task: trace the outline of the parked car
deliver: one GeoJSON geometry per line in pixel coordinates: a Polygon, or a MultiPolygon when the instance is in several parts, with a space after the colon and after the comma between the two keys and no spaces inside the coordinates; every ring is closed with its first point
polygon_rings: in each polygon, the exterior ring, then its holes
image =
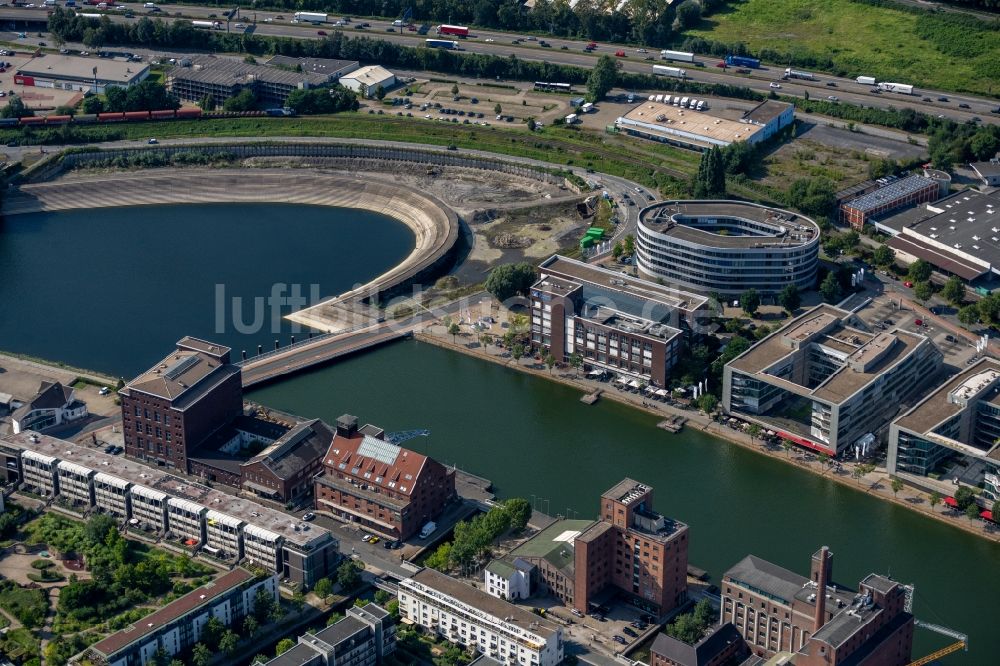
{"type": "Polygon", "coordinates": [[[317,35],[322,36],[327,36],[327,32],[322,30],[318,30],[320,31],[317,31],[317,35]]]}
{"type": "Polygon", "coordinates": [[[618,643],[624,645],[628,644],[626,640],[623,636],[619,635],[613,635],[613,640],[618,643]]]}
{"type": "Polygon", "coordinates": [[[908,281],[904,281],[903,285],[908,288],[912,288],[913,287],[913,283],[912,282],[907,280],[908,281]]]}
{"type": "Polygon", "coordinates": [[[109,387],[102,387],[99,391],[99,395],[103,395],[101,396],[107,395],[111,392],[109,387]]]}
{"type": "Polygon", "coordinates": [[[924,325],[924,323],[922,319],[916,319],[914,322],[915,326],[917,326],[919,327],[924,325]]]}
{"type": "Polygon", "coordinates": [[[375,537],[371,534],[365,534],[362,538],[363,543],[364,542],[369,542],[375,537]]]}
{"type": "Polygon", "coordinates": [[[584,613],[583,613],[579,610],[575,608],[571,608],[571,613],[575,616],[581,618],[585,617],[584,613]]]}
{"type": "Polygon", "coordinates": [[[773,89],[779,89],[782,87],[779,83],[775,82],[769,82],[769,87],[773,89]]]}
{"type": "Polygon", "coordinates": [[[302,517],[303,520],[308,522],[314,520],[316,516],[313,512],[306,512],[302,517]]]}
{"type": "Polygon", "coordinates": [[[835,102],[839,101],[839,98],[836,96],[831,95],[826,98],[830,101],[835,102]]]}
{"type": "Polygon", "coordinates": [[[638,637],[638,633],[633,629],[629,627],[624,627],[622,630],[626,635],[631,637],[634,638],[638,637]]]}

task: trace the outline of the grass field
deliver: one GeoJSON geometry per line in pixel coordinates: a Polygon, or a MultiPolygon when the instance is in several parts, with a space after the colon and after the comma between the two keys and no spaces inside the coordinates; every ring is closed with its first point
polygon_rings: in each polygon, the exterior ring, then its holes
{"type": "Polygon", "coordinates": [[[767,49],[775,54],[763,54],[766,60],[784,62],[791,56],[797,59],[832,60],[834,73],[852,77],[864,75],[931,88],[998,96],[1000,91],[1000,24],[989,25],[977,19],[951,14],[915,13],[846,0],[743,0],[710,17],[687,34],[730,44],[745,43],[754,54],[767,49]]]}
{"type": "MultiPolygon", "coordinates": [[[[696,171],[699,159],[696,153],[605,134],[561,127],[547,127],[542,131],[530,133],[526,130],[431,122],[426,120],[372,115],[361,113],[319,117],[285,118],[239,118],[218,120],[179,121],[74,127],[73,142],[117,140],[135,140],[143,142],[150,137],[165,138],[194,137],[214,138],[255,136],[265,140],[270,136],[306,137],[313,136],[391,140],[480,150],[541,160],[557,164],[590,168],[596,171],[624,177],[658,189],[665,196],[679,194],[678,184],[696,171]]],[[[64,139],[60,128],[47,135],[36,131],[27,142],[31,144],[46,135],[50,140],[42,143],[61,143],[64,139]]],[[[0,144],[21,138],[21,130],[0,130],[0,144]]]]}

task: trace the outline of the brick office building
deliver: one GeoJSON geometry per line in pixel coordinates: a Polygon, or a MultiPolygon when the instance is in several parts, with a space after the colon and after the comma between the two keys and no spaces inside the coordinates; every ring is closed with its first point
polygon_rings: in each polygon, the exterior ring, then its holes
{"type": "Polygon", "coordinates": [[[242,385],[240,368],[230,363],[230,348],[186,336],[178,342],[176,350],[152,368],[127,384],[119,393],[121,399],[124,441],[127,455],[155,464],[187,471],[189,455],[201,442],[242,413],[242,385]]]}
{"type": "Polygon", "coordinates": [[[608,586],[613,586],[630,598],[636,606],[661,616],[683,603],[686,597],[686,579],[688,559],[688,526],[653,511],[653,488],[630,479],[626,479],[601,495],[600,521],[577,537],[575,557],[577,564],[575,572],[576,608],[586,613],[588,601],[608,586]]]}
{"type": "Polygon", "coordinates": [[[578,353],[589,367],[610,371],[640,381],[666,386],[670,370],[677,362],[683,334],[707,302],[705,297],[619,274],[613,271],[556,255],[545,261],[539,266],[540,278],[531,288],[531,336],[534,344],[548,349],[558,361],[566,361],[578,353]]]}
{"type": "Polygon", "coordinates": [[[336,519],[361,525],[366,529],[397,539],[405,539],[418,532],[425,523],[436,518],[456,496],[454,471],[448,469],[433,459],[384,441],[382,430],[370,425],[359,429],[357,417],[345,415],[337,420],[336,433],[323,461],[323,473],[315,479],[316,509],[330,512],[336,519]]]}
{"type": "Polygon", "coordinates": [[[871,666],[900,666],[909,663],[912,644],[913,616],[905,610],[906,591],[902,585],[881,575],[871,574],[861,581],[858,593],[833,583],[832,556],[828,548],[824,547],[812,556],[810,577],[806,578],[750,555],[726,572],[720,585],[722,599],[721,622],[733,624],[755,654],[766,659],[780,652],[793,654],[796,666],[826,666],[844,663],[848,659],[871,666]]]}
{"type": "Polygon", "coordinates": [[[524,588],[521,577],[528,581],[529,588],[544,585],[544,591],[557,597],[567,605],[587,613],[594,600],[604,594],[618,592],[631,600],[634,605],[658,616],[665,614],[685,601],[688,547],[687,526],[652,511],[653,488],[627,478],[601,496],[600,516],[598,521],[564,520],[556,522],[510,553],[513,562],[494,561],[484,572],[487,593],[503,598],[533,594],[537,590],[529,589],[526,594],[513,592],[524,588]]]}

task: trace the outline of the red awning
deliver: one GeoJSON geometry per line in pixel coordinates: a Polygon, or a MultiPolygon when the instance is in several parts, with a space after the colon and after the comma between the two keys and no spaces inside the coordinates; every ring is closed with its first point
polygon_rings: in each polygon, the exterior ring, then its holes
{"type": "Polygon", "coordinates": [[[956,507],[958,506],[958,504],[954,497],[947,497],[944,499],[944,503],[949,506],[956,507]]]}
{"type": "Polygon", "coordinates": [[[980,517],[984,519],[989,521],[993,521],[993,516],[992,511],[986,510],[985,510],[980,513],[980,517]]]}

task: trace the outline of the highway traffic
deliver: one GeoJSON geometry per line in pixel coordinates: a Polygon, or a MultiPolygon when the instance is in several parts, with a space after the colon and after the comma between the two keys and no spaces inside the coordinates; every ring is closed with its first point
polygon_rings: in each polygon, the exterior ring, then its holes
{"type": "MultiPolygon", "coordinates": [[[[738,72],[736,67],[721,69],[719,57],[696,56],[694,63],[670,63],[684,68],[690,81],[744,86],[762,93],[774,92],[784,95],[843,102],[876,108],[911,108],[916,111],[961,122],[1000,123],[1000,102],[975,96],[922,89],[915,81],[913,96],[878,91],[870,85],[857,83],[854,79],[816,73],[816,80],[783,80],[785,66],[769,66],[738,72]]],[[[433,26],[427,36],[394,24],[391,20],[371,18],[343,17],[345,25],[295,23],[291,12],[240,11],[228,22],[222,9],[215,7],[176,5],[164,6],[164,11],[151,12],[131,3],[128,12],[109,11],[108,15],[114,22],[134,22],[145,16],[167,20],[215,19],[221,21],[224,30],[252,32],[260,35],[307,39],[326,39],[336,31],[343,31],[346,36],[367,36],[409,46],[422,46],[426,39],[435,37],[433,26]]],[[[591,51],[586,50],[586,41],[522,35],[488,30],[472,30],[469,37],[459,41],[461,52],[489,54],[589,68],[601,54],[618,54],[624,72],[651,74],[653,64],[663,64],[658,49],[602,43],[591,51]]],[[[43,8],[23,8],[18,12],[46,12],[43,8]]],[[[30,33],[24,41],[37,44],[45,38],[33,38],[30,33]]],[[[332,16],[330,21],[341,20],[332,16]]]]}

